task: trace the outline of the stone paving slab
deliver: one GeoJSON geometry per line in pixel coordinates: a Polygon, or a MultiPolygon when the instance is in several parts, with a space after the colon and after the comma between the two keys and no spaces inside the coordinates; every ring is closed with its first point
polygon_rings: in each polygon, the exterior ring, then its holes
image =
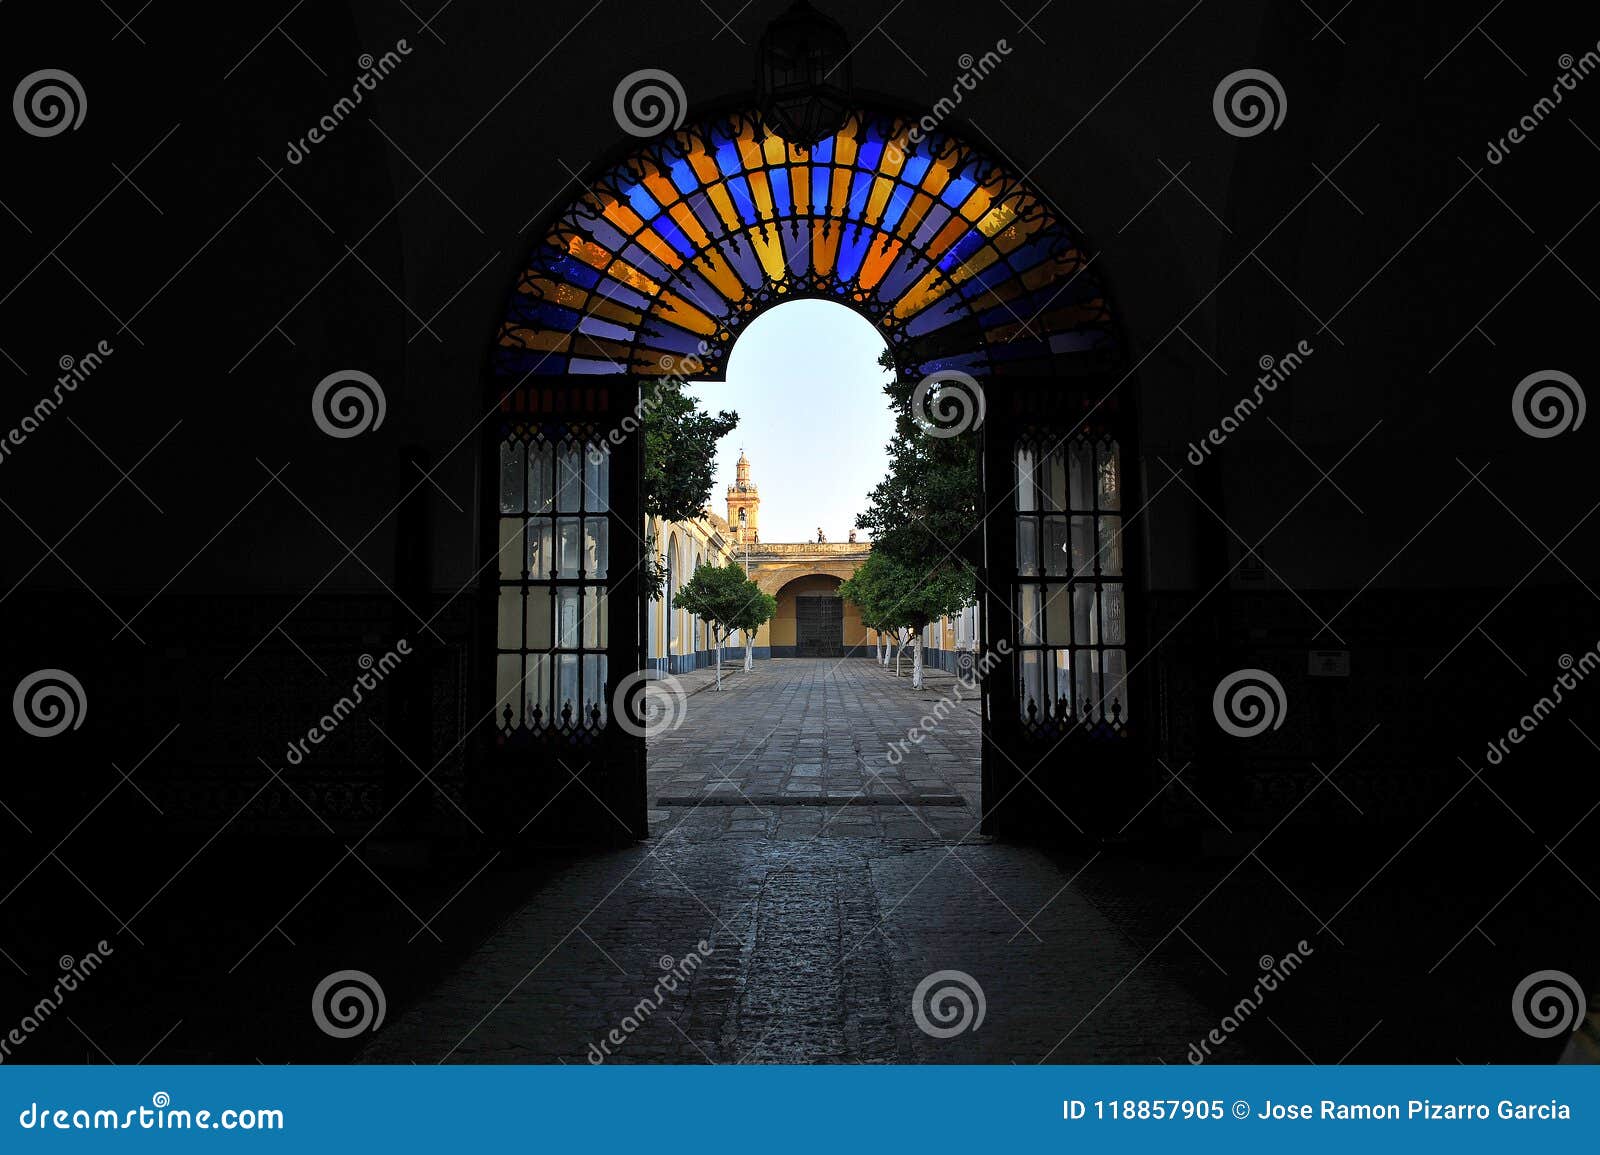
{"type": "Polygon", "coordinates": [[[706,692],[698,680],[675,728],[649,737],[649,794],[657,805],[804,805],[828,800],[891,807],[903,805],[977,807],[979,716],[975,692],[944,671],[927,670],[924,689],[912,690],[907,662],[903,678],[868,658],[844,659],[775,659],[757,662],[754,670],[724,681],[724,690],[706,692]]]}

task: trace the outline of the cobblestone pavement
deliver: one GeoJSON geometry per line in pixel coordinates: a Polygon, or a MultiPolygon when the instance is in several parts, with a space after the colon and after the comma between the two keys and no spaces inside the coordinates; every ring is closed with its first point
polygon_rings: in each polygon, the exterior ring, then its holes
{"type": "MultiPolygon", "coordinates": [[[[1149,960],[1072,886],[1082,863],[979,837],[976,805],[909,805],[879,793],[873,805],[828,803],[835,791],[873,791],[888,741],[905,735],[954,680],[941,674],[920,694],[867,661],[771,661],[727,690],[693,695],[686,726],[651,745],[651,791],[681,788],[696,804],[656,809],[648,843],[573,860],[552,870],[536,894],[433,992],[389,1022],[363,1054],[368,1062],[989,1062],[1182,1061],[1184,1047],[1216,1023],[1160,960],[1149,960]],[[926,1030],[959,1002],[913,998],[920,982],[939,971],[962,971],[981,992],[983,1018],[942,1039],[926,1030]],[[705,791],[715,777],[732,779],[756,804],[705,791]]],[[[978,752],[975,707],[953,710],[889,781],[911,792],[934,789],[975,804],[978,752]]]]}
{"type": "Polygon", "coordinates": [[[904,816],[901,800],[923,805],[967,805],[975,810],[978,799],[979,714],[975,691],[941,670],[927,670],[922,692],[910,689],[910,657],[904,659],[902,678],[869,659],[784,659],[757,662],[753,671],[724,678],[724,690],[706,689],[702,670],[683,679],[692,692],[684,704],[681,726],[651,738],[649,749],[649,791],[658,805],[775,805],[845,799],[889,806],[904,816]],[[921,741],[907,739],[913,729],[921,741]]]}

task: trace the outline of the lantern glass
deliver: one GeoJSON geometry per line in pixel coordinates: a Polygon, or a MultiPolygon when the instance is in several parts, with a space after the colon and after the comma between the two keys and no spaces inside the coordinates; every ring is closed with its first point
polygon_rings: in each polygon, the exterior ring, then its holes
{"type": "Polygon", "coordinates": [[[849,43],[842,26],[800,0],[767,28],[760,45],[762,106],[774,129],[793,143],[809,146],[838,131],[848,114],[850,82],[849,43]]]}

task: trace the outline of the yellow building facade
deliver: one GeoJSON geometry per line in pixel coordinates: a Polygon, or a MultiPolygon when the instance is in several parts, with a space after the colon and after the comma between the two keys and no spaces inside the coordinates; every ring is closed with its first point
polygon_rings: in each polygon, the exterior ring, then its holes
{"type": "MultiPolygon", "coordinates": [[[[757,659],[807,657],[871,657],[883,639],[863,625],[855,605],[837,596],[838,587],[868,558],[871,543],[818,541],[793,543],[762,543],[759,534],[760,491],[751,479],[749,460],[741,452],[734,483],[726,489],[726,517],[708,510],[692,521],[671,522],[651,518],[646,527],[666,565],[667,579],[664,595],[649,604],[647,622],[648,663],[651,668],[676,674],[713,664],[716,655],[708,626],[676,605],[677,593],[701,564],[724,565],[732,560],[746,565],[750,577],[777,600],[777,614],[754,634],[754,654],[757,659]]],[[[976,647],[975,610],[968,610],[955,618],[943,619],[924,630],[925,661],[952,670],[957,649],[976,647]]],[[[743,657],[745,638],[737,632],[724,648],[724,663],[743,657]]]]}

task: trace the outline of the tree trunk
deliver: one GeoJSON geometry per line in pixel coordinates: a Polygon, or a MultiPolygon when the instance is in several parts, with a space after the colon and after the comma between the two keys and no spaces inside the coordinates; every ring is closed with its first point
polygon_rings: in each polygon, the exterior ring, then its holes
{"type": "Polygon", "coordinates": [[[912,688],[918,690],[923,689],[923,669],[922,636],[919,630],[915,635],[913,641],[913,659],[912,688]]]}
{"type": "Polygon", "coordinates": [[[744,670],[747,672],[753,670],[753,636],[750,632],[746,631],[744,640],[745,642],[745,653],[744,670]]]}
{"type": "Polygon", "coordinates": [[[895,665],[895,676],[898,678],[901,674],[901,658],[905,644],[905,640],[903,634],[897,636],[897,644],[894,657],[895,665]]]}
{"type": "Polygon", "coordinates": [[[722,691],[722,646],[714,630],[713,632],[713,643],[715,650],[715,687],[717,691],[722,691]]]}

